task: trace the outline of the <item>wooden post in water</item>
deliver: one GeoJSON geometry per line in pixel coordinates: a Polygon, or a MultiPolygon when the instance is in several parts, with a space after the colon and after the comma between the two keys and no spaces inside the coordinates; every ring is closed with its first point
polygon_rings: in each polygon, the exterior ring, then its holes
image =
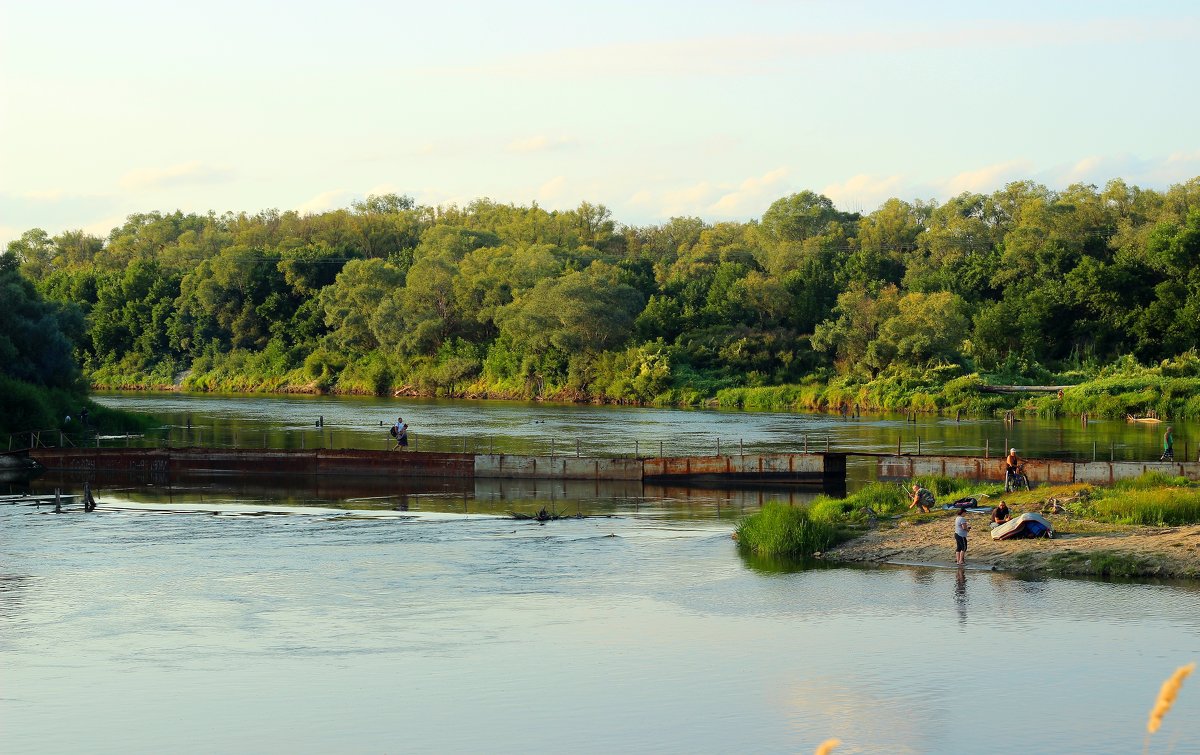
{"type": "Polygon", "coordinates": [[[660,458],[663,458],[663,441],[660,440],[660,458]]]}
{"type": "Polygon", "coordinates": [[[922,449],[921,438],[918,434],[917,439],[917,454],[919,457],[922,453],[922,449]]]}
{"type": "Polygon", "coordinates": [[[581,454],[580,449],[580,441],[577,437],[576,444],[576,457],[580,457],[581,454]]]}
{"type": "Polygon", "coordinates": [[[990,438],[985,438],[985,450],[984,459],[988,459],[990,455],[990,438]]]}
{"type": "Polygon", "coordinates": [[[809,454],[808,445],[808,438],[807,434],[804,434],[803,439],[804,444],[803,449],[804,454],[809,454]]]}
{"type": "MultiPolygon", "coordinates": [[[[745,455],[744,452],[744,444],[743,439],[739,438],[739,454],[743,456],[745,455]]],[[[1186,457],[1186,453],[1185,451],[1185,455],[1186,457]]]]}
{"type": "Polygon", "coordinates": [[[897,442],[897,455],[898,457],[902,455],[901,446],[901,437],[898,433],[897,442]]]}
{"type": "Polygon", "coordinates": [[[720,456],[720,440],[719,435],[716,439],[716,456],[720,456]]]}
{"type": "Polygon", "coordinates": [[[640,458],[639,443],[637,439],[635,439],[635,458],[640,458]]]}
{"type": "Polygon", "coordinates": [[[1093,462],[1097,460],[1097,443],[1095,440],[1093,443],[1093,462]]]}
{"type": "Polygon", "coordinates": [[[550,453],[551,457],[555,457],[555,440],[552,436],[551,443],[551,449],[550,453]]]}
{"type": "Polygon", "coordinates": [[[830,439],[828,435],[826,437],[825,452],[827,455],[830,451],[830,439]]]}
{"type": "Polygon", "coordinates": [[[1110,462],[1115,461],[1115,442],[1110,441],[1110,462]]]}

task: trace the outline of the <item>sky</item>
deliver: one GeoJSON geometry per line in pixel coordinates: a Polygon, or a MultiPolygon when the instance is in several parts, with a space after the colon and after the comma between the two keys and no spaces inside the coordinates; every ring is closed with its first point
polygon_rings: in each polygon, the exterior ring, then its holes
{"type": "Polygon", "coordinates": [[[607,205],[618,222],[642,226],[685,215],[712,221],[756,219],[775,199],[806,189],[826,194],[843,210],[870,212],[890,197],[941,201],[965,191],[989,192],[1026,178],[1058,190],[1078,181],[1102,186],[1112,178],[1158,190],[1200,175],[1200,4],[1180,1],[1003,2],[756,0],[721,2],[661,0],[458,2],[329,1],[164,3],[139,0],[0,0],[0,245],[37,226],[53,234],[75,228],[103,236],[134,212],[324,211],[373,194],[397,192],[426,205],[463,204],[477,198],[567,210],[585,201],[607,205]]]}

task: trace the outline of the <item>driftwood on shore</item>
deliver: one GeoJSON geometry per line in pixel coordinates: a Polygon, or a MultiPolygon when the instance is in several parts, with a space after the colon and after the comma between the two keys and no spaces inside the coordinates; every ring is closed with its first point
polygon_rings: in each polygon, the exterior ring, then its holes
{"type": "Polygon", "coordinates": [[[1047,386],[992,385],[978,385],[978,391],[988,393],[1002,393],[1006,394],[1017,393],[1056,393],[1074,387],[1069,385],[1047,386]]]}

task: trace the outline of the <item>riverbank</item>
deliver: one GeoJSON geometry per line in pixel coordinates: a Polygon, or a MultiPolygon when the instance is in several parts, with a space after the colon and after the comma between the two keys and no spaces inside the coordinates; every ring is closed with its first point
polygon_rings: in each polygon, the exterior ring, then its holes
{"type": "Polygon", "coordinates": [[[1008,374],[964,374],[964,368],[949,365],[920,369],[892,369],[872,379],[816,373],[797,384],[730,387],[728,379],[697,373],[673,376],[666,385],[649,392],[632,392],[602,381],[581,384],[534,380],[516,381],[480,375],[451,382],[423,380],[403,381],[384,367],[349,364],[337,373],[315,377],[306,369],[262,374],[247,366],[246,360],[233,358],[170,375],[130,375],[102,370],[88,376],[94,389],[334,395],[507,400],[684,408],[707,407],[742,410],[852,414],[897,412],[951,416],[995,416],[1011,412],[1017,416],[1083,416],[1114,419],[1147,415],[1174,421],[1200,418],[1200,358],[1191,352],[1148,368],[1129,361],[1092,373],[1046,373],[1022,378],[1008,374]],[[1062,390],[1047,391],[1044,385],[1019,385],[1030,381],[1051,385],[1062,390]]]}
{"type": "MultiPolygon", "coordinates": [[[[991,540],[986,514],[969,515],[973,528],[969,539],[967,563],[973,568],[989,567],[999,570],[1036,574],[1181,579],[1200,579],[1200,525],[1177,527],[1142,527],[1099,524],[1091,521],[1069,520],[1064,516],[1048,516],[1058,534],[1054,539],[1018,539],[998,541],[991,540]]],[[[954,564],[953,514],[900,519],[880,526],[825,552],[824,559],[843,563],[930,564],[950,567],[954,564]]]]}
{"type": "MultiPolygon", "coordinates": [[[[967,561],[973,566],[1025,573],[1140,578],[1200,579],[1200,484],[1150,471],[1140,477],[1104,486],[1081,483],[1040,487],[1017,493],[1006,493],[994,484],[978,483],[943,477],[918,477],[915,481],[945,502],[971,497],[988,511],[1003,498],[1015,516],[1035,512],[1050,519],[1055,538],[992,540],[987,513],[967,513],[972,529],[967,561]]],[[[874,483],[843,499],[820,497],[807,507],[768,505],[741,521],[735,537],[741,546],[761,555],[798,558],[818,557],[831,562],[954,566],[953,522],[958,509],[918,513],[910,507],[907,491],[899,485],[874,483]],[[802,536],[801,526],[820,532],[821,538],[802,536]]]]}

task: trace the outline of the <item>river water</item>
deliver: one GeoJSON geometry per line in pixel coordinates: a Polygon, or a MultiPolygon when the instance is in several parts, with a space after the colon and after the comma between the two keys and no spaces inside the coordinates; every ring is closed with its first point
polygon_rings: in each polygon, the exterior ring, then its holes
{"type": "MultiPolygon", "coordinates": [[[[1143,747],[1146,718],[1162,682],[1175,668],[1200,656],[1200,585],[1020,578],[997,572],[935,568],[804,569],[746,559],[729,537],[737,519],[774,493],[656,490],[520,483],[475,486],[450,482],[405,491],[234,483],[103,489],[95,516],[0,504],[0,734],[5,752],[810,752],[828,736],[844,741],[838,752],[1135,752],[1143,747]],[[538,524],[504,516],[541,507],[589,516],[538,524]]],[[[820,417],[442,403],[105,397],[123,406],[158,407],[174,433],[191,427],[296,440],[298,434],[381,443],[377,421],[402,411],[427,442],[504,444],[508,450],[539,449],[548,433],[621,452],[634,441],[702,449],[708,427],[729,428],[730,442],[782,448],[807,431],[814,437],[854,425],[820,417]],[[475,419],[454,435],[454,415],[475,419]],[[325,428],[306,428],[313,414],[325,416],[325,428]]],[[[1193,677],[1185,686],[1149,751],[1200,752],[1200,686],[1193,677]]],[[[875,419],[881,440],[904,420],[875,419]]]]}

